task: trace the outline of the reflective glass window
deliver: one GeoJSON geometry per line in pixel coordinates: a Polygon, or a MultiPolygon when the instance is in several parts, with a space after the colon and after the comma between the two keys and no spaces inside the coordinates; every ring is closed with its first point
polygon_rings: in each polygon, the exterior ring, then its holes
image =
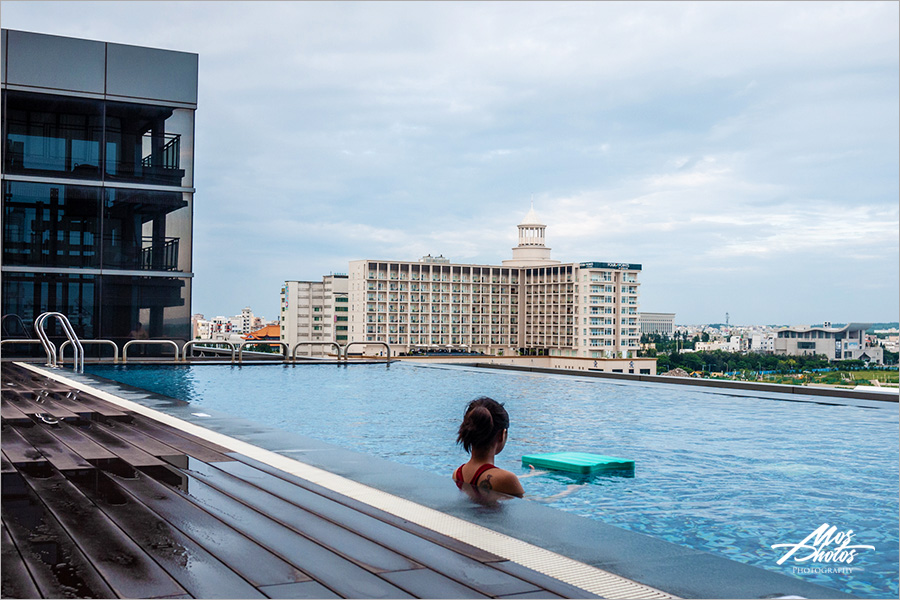
{"type": "MultiPolygon", "coordinates": [[[[18,331],[23,323],[29,338],[34,337],[33,320],[45,311],[57,311],[67,315],[78,337],[84,339],[93,339],[99,333],[97,329],[99,306],[96,284],[98,277],[91,275],[4,272],[2,284],[2,302],[3,324],[5,332],[18,331]]],[[[45,329],[51,337],[64,339],[64,333],[55,319],[48,319],[45,324],[45,329]]]]}
{"type": "Polygon", "coordinates": [[[103,267],[139,270],[190,272],[191,267],[191,244],[192,214],[190,193],[106,188],[103,207],[103,267]]]}
{"type": "Polygon", "coordinates": [[[84,186],[5,181],[4,185],[3,212],[3,263],[7,265],[20,265],[58,267],[98,267],[100,263],[100,188],[84,186]]]}
{"type": "Polygon", "coordinates": [[[181,109],[141,104],[106,102],[106,176],[108,180],[183,187],[192,187],[193,127],[193,110],[181,109]]]}
{"type": "Polygon", "coordinates": [[[4,171],[9,174],[20,174],[83,178],[100,180],[102,125],[102,101],[95,100],[10,91],[6,91],[6,113],[4,121],[4,171]]]}
{"type": "MultiPolygon", "coordinates": [[[[191,282],[190,278],[174,277],[162,277],[112,276],[103,275],[102,280],[103,284],[102,331],[104,337],[115,341],[121,345],[131,339],[149,339],[162,338],[186,341],[190,338],[190,304],[191,282]]],[[[160,353],[159,349],[147,347],[140,352],[147,354],[160,353]]],[[[164,353],[171,354],[171,350],[166,349],[164,353]]]]}

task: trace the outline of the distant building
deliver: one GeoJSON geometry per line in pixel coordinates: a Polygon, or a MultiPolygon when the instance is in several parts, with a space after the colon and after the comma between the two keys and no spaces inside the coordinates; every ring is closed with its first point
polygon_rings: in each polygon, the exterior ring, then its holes
{"type": "Polygon", "coordinates": [[[350,341],[363,343],[359,350],[377,353],[381,342],[390,346],[392,353],[420,350],[449,350],[483,352],[487,354],[603,358],[632,357],[639,348],[638,301],[640,264],[601,262],[562,263],[550,258],[550,248],[546,247],[545,228],[532,209],[519,225],[518,246],[513,249],[513,258],[498,265],[463,264],[425,259],[418,261],[375,260],[371,259],[352,261],[349,268],[350,341]]]}
{"type": "Polygon", "coordinates": [[[675,313],[667,313],[639,312],[640,334],[656,334],[668,337],[672,337],[674,332],[674,323],[675,313]]]}
{"type": "Polygon", "coordinates": [[[751,338],[750,351],[765,354],[773,354],[775,351],[775,342],[777,335],[774,333],[754,333],[751,338]]]}
{"type": "Polygon", "coordinates": [[[200,339],[221,340],[237,343],[243,340],[242,336],[260,328],[267,324],[264,318],[255,316],[250,307],[244,307],[239,315],[227,316],[217,316],[209,320],[203,319],[203,315],[194,315],[199,318],[195,323],[196,334],[200,339]]]}
{"type": "Polygon", "coordinates": [[[194,314],[191,318],[191,339],[208,339],[210,330],[210,321],[206,319],[203,314],[194,314]]]}
{"type": "Polygon", "coordinates": [[[321,354],[333,351],[329,344],[334,342],[342,346],[349,342],[348,331],[348,276],[344,274],[334,274],[322,277],[322,281],[285,281],[281,294],[280,338],[292,351],[297,342],[322,342],[322,346],[312,346],[305,352],[313,354],[321,354]]]}
{"type": "Polygon", "coordinates": [[[280,326],[277,324],[269,324],[271,325],[266,325],[259,329],[250,332],[242,337],[245,340],[276,341],[280,341],[280,326]]]}
{"type": "Polygon", "coordinates": [[[823,354],[830,360],[860,360],[883,364],[883,347],[868,345],[866,330],[872,325],[868,323],[854,323],[838,328],[827,323],[822,327],[814,327],[798,326],[779,329],[775,341],[775,354],[786,355],[810,355],[823,354]]]}

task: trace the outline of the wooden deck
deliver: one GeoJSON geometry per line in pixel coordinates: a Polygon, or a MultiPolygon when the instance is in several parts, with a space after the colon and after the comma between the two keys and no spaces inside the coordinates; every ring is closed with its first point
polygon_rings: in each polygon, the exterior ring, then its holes
{"type": "Polygon", "coordinates": [[[102,400],[10,364],[2,364],[2,596],[6,598],[410,598],[588,598],[590,593],[469,545],[295,477],[140,414],[122,410],[102,400]]]}

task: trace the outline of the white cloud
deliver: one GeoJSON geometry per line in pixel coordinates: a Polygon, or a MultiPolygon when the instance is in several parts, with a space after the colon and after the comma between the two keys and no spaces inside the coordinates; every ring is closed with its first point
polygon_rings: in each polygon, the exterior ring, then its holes
{"type": "Polygon", "coordinates": [[[228,313],[236,276],[249,297],[233,301],[275,315],[279,280],[345,270],[347,257],[417,258],[430,251],[458,260],[495,263],[507,257],[532,193],[557,259],[625,260],[644,263],[644,297],[697,321],[720,319],[701,312],[746,300],[750,321],[786,320],[784,302],[775,304],[749,280],[783,264],[797,265],[792,278],[813,290],[829,264],[866,257],[859,276],[884,281],[886,290],[871,307],[850,288],[806,301],[809,309],[832,313],[858,306],[893,317],[898,313],[898,93],[900,5],[895,2],[716,3],[591,3],[23,2],[3,0],[4,27],[197,52],[200,56],[200,98],[196,129],[195,310],[228,313]],[[698,302],[696,292],[680,292],[685,277],[722,283],[707,293],[722,298],[698,302]],[[228,238],[233,259],[208,253],[228,238]]]}

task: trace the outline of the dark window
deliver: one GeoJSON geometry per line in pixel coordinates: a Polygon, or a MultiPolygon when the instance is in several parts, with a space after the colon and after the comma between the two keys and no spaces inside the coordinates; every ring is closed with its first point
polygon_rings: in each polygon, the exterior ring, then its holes
{"type": "Polygon", "coordinates": [[[109,102],[106,107],[106,178],[110,180],[138,182],[149,184],[190,187],[192,183],[192,160],[193,110],[136,104],[109,102]]]}
{"type": "Polygon", "coordinates": [[[188,272],[191,268],[191,226],[190,193],[106,188],[103,210],[103,267],[137,270],[170,271],[188,272]]]}
{"type": "MultiPolygon", "coordinates": [[[[60,312],[68,317],[78,337],[84,339],[96,338],[99,332],[97,328],[100,304],[97,300],[99,296],[97,288],[98,278],[92,275],[3,272],[2,285],[2,310],[5,326],[7,315],[16,315],[15,321],[24,325],[24,329],[30,339],[35,337],[33,326],[34,319],[43,312],[52,311],[60,312]]],[[[50,319],[45,324],[45,329],[58,345],[65,339],[56,319],[50,319]]]]}
{"type": "Polygon", "coordinates": [[[10,174],[18,174],[84,178],[100,180],[102,125],[102,101],[94,100],[10,91],[5,93],[6,97],[4,172],[10,174]]]}
{"type": "Polygon", "coordinates": [[[99,207],[100,189],[95,187],[8,181],[4,183],[3,222],[3,264],[10,265],[45,266],[54,267],[98,267],[100,263],[100,251],[99,236],[100,228],[99,207]]]}
{"type": "Polygon", "coordinates": [[[104,338],[113,340],[121,344],[132,338],[139,322],[149,338],[168,338],[186,340],[190,339],[190,278],[171,277],[104,276],[102,278],[102,317],[101,330],[104,338]]]}

